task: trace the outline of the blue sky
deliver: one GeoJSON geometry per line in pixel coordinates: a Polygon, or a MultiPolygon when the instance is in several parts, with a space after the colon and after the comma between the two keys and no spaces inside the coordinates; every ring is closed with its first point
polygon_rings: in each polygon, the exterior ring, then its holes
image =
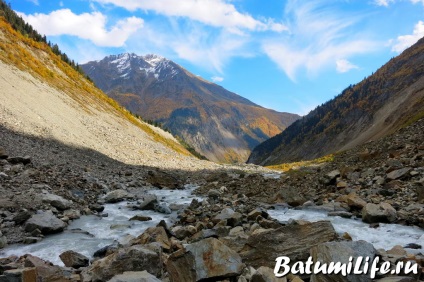
{"type": "Polygon", "coordinates": [[[42,34],[46,35],[51,42],[56,43],[71,58],[81,63],[100,59],[107,55],[131,52],[141,55],[152,53],[161,55],[176,62],[193,73],[218,84],[265,107],[281,111],[306,114],[316,106],[334,97],[351,84],[357,83],[374,72],[391,58],[396,56],[424,35],[424,0],[317,0],[307,1],[285,0],[66,0],[59,1],[45,0],[10,0],[12,8],[18,12],[42,34]]]}

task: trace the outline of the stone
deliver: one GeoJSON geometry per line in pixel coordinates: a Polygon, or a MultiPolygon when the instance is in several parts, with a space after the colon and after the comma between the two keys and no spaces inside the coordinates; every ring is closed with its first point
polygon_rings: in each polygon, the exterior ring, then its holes
{"type": "Polygon", "coordinates": [[[121,274],[115,276],[107,282],[161,282],[161,280],[160,280],[146,271],[128,271],[121,274]]]}
{"type": "Polygon", "coordinates": [[[392,249],[391,249],[386,252],[387,254],[391,255],[402,256],[406,256],[407,254],[406,250],[401,246],[399,245],[394,246],[392,249]]]}
{"type": "Polygon", "coordinates": [[[39,195],[42,200],[42,202],[47,203],[56,208],[59,210],[66,210],[70,208],[72,204],[71,202],[67,200],[60,196],[54,194],[48,193],[43,193],[39,195]]]}
{"type": "Polygon", "coordinates": [[[208,198],[215,200],[219,199],[221,195],[220,191],[213,189],[212,189],[208,191],[208,198]]]}
{"type": "Polygon", "coordinates": [[[11,157],[7,158],[7,161],[11,164],[21,164],[25,165],[31,163],[31,158],[29,156],[26,156],[22,157],[11,157]]]}
{"type": "Polygon", "coordinates": [[[169,257],[166,266],[171,282],[185,281],[190,282],[190,281],[209,280],[213,281],[218,280],[223,280],[240,275],[244,267],[241,257],[234,251],[215,238],[208,238],[195,243],[187,245],[183,249],[173,253],[169,257]]]}
{"type": "Polygon", "coordinates": [[[39,242],[40,240],[41,242],[41,238],[37,237],[24,237],[23,242],[23,244],[34,244],[39,242]]]}
{"type": "Polygon", "coordinates": [[[35,231],[33,230],[39,229],[44,235],[62,232],[66,226],[66,225],[63,221],[59,219],[50,211],[40,211],[36,214],[32,215],[30,219],[28,219],[25,225],[25,231],[30,232],[35,231]]]}
{"type": "Polygon", "coordinates": [[[129,247],[119,249],[114,253],[106,257],[93,262],[91,266],[83,271],[83,276],[91,277],[92,282],[96,282],[107,281],[111,279],[116,275],[129,271],[143,271],[145,270],[157,277],[160,277],[162,273],[162,261],[160,251],[158,248],[155,249],[151,246],[134,245],[129,247]]]}
{"type": "Polygon", "coordinates": [[[101,248],[98,250],[94,252],[93,257],[96,258],[103,258],[111,254],[117,250],[118,249],[118,245],[116,244],[112,244],[101,248]]]}
{"type": "Polygon", "coordinates": [[[64,212],[64,216],[70,219],[71,220],[79,219],[81,216],[81,214],[79,210],[69,209],[71,210],[67,210],[64,212]]]}
{"type": "Polygon", "coordinates": [[[354,215],[352,213],[344,211],[335,211],[333,212],[328,212],[327,216],[339,216],[343,218],[350,218],[354,215]]]}
{"type": "Polygon", "coordinates": [[[270,216],[268,214],[265,210],[258,208],[256,208],[247,215],[247,219],[249,220],[256,221],[257,217],[260,216],[261,216],[266,219],[270,216]]]}
{"type": "Polygon", "coordinates": [[[321,181],[323,184],[328,185],[335,185],[336,183],[337,177],[341,176],[340,175],[340,171],[338,170],[333,170],[324,176],[324,177],[321,181]]]}
{"type": "Polygon", "coordinates": [[[229,208],[224,208],[222,211],[211,220],[216,223],[223,220],[225,220],[227,221],[227,225],[234,227],[238,225],[241,222],[242,216],[240,213],[234,211],[233,209],[229,208]]]}
{"type": "Polygon", "coordinates": [[[4,271],[3,276],[4,276],[4,280],[3,281],[0,275],[0,281],[15,282],[36,282],[38,281],[38,277],[36,268],[31,267],[33,268],[27,268],[8,270],[4,271]]]}
{"type": "Polygon", "coordinates": [[[134,198],[134,196],[126,191],[122,189],[118,189],[110,192],[106,194],[103,198],[106,203],[117,203],[125,200],[134,198]]]}
{"type": "Polygon", "coordinates": [[[83,255],[71,250],[68,250],[59,255],[60,258],[66,267],[71,267],[77,269],[83,267],[85,267],[89,265],[89,258],[83,255]]]}
{"type": "MultiPolygon", "coordinates": [[[[416,188],[417,198],[418,202],[423,202],[424,204],[424,184],[422,185],[417,185],[416,188]]],[[[423,181],[422,183],[424,183],[423,181]]]]}
{"type": "MultiPolygon", "coordinates": [[[[339,262],[348,264],[350,256],[354,258],[353,263],[355,266],[356,259],[360,256],[364,258],[369,257],[369,261],[372,262],[377,253],[372,244],[365,241],[345,241],[341,242],[329,242],[320,244],[311,248],[311,253],[314,263],[318,261],[322,263],[339,262]]],[[[334,275],[336,274],[327,275],[329,274],[311,274],[311,282],[350,282],[371,282],[369,275],[365,274],[358,275],[356,274],[350,274],[345,277],[340,274],[334,275]]]]}
{"type": "Polygon", "coordinates": [[[361,209],[368,203],[361,198],[355,193],[350,193],[347,197],[347,199],[346,203],[347,203],[349,207],[356,209],[361,209]]]}
{"type": "Polygon", "coordinates": [[[137,206],[137,209],[144,210],[154,210],[157,203],[158,203],[157,198],[155,195],[151,195],[149,194],[143,197],[144,198],[142,202],[137,206]]]}
{"type": "Polygon", "coordinates": [[[299,190],[295,187],[284,187],[283,189],[279,190],[279,192],[273,197],[272,201],[276,203],[286,203],[291,206],[294,207],[300,206],[304,204],[307,200],[302,196],[299,194],[299,190]]]}
{"type": "Polygon", "coordinates": [[[28,210],[23,210],[19,212],[13,217],[13,221],[18,225],[22,224],[29,219],[32,215],[28,210]]]}
{"type": "Polygon", "coordinates": [[[7,239],[4,235],[3,237],[0,233],[0,249],[2,249],[6,247],[7,245],[7,239]]]}
{"type": "Polygon", "coordinates": [[[180,180],[175,176],[170,173],[165,172],[161,171],[148,171],[147,180],[147,182],[151,183],[154,186],[160,188],[167,188],[176,189],[182,186],[182,184],[180,180]]]}
{"type": "Polygon", "coordinates": [[[132,221],[151,221],[152,219],[151,217],[139,215],[136,215],[134,216],[128,220],[132,221]]]}
{"type": "Polygon", "coordinates": [[[182,240],[190,236],[195,234],[193,232],[185,226],[174,226],[176,227],[172,228],[172,232],[173,232],[176,238],[182,240]]]}
{"type": "Polygon", "coordinates": [[[411,168],[406,167],[401,169],[395,170],[391,172],[386,175],[387,179],[392,180],[400,179],[408,175],[411,170],[411,168]]]}
{"type": "Polygon", "coordinates": [[[27,267],[35,267],[37,272],[38,278],[37,282],[38,281],[64,281],[64,271],[58,266],[52,265],[49,263],[47,263],[41,259],[37,257],[30,255],[25,255],[24,266],[27,267]]]}
{"type": "Polygon", "coordinates": [[[167,214],[171,214],[172,212],[170,208],[164,203],[160,203],[156,205],[155,206],[154,210],[160,213],[167,214]]]}
{"type": "Polygon", "coordinates": [[[268,267],[260,266],[252,276],[250,281],[253,282],[282,282],[287,281],[287,278],[286,277],[282,278],[277,278],[274,273],[274,270],[268,267]]]}
{"type": "Polygon", "coordinates": [[[89,206],[89,209],[93,211],[95,211],[99,213],[99,212],[103,212],[105,208],[105,207],[99,204],[93,204],[89,206]]]}
{"type": "Polygon", "coordinates": [[[147,229],[139,236],[135,239],[131,241],[132,246],[133,245],[143,245],[156,242],[157,243],[165,250],[170,250],[171,248],[171,243],[168,237],[164,227],[160,226],[158,227],[150,227],[147,229]]]}
{"type": "Polygon", "coordinates": [[[413,278],[414,277],[402,276],[390,276],[380,279],[374,281],[376,282],[417,282],[417,279],[413,278]]]}
{"type": "Polygon", "coordinates": [[[309,252],[310,248],[318,244],[334,240],[338,237],[332,225],[329,221],[319,221],[311,223],[307,222],[301,225],[291,225],[269,230],[263,231],[256,233],[257,230],[249,237],[247,242],[240,254],[245,263],[254,267],[267,266],[273,268],[275,267],[275,259],[282,255],[290,257],[291,261],[306,261],[309,256],[309,252]]]}
{"type": "Polygon", "coordinates": [[[0,147],[0,159],[7,159],[8,157],[8,156],[4,148],[0,147]]]}
{"type": "Polygon", "coordinates": [[[376,204],[369,203],[363,208],[362,213],[362,221],[368,223],[389,223],[394,222],[397,218],[397,213],[395,209],[389,204],[388,203],[384,203],[376,204]]]}

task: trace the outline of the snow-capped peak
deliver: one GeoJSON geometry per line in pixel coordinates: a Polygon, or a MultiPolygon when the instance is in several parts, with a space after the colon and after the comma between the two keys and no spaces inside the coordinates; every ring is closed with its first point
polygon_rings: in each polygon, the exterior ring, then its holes
{"type": "Polygon", "coordinates": [[[160,63],[168,60],[163,57],[158,55],[152,54],[148,54],[142,57],[147,63],[148,63],[154,67],[155,67],[160,63]]]}

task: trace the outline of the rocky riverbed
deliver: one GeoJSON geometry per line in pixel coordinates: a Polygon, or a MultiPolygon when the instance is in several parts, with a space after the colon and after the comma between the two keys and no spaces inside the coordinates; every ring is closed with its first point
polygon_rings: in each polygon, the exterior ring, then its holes
{"type": "MultiPolygon", "coordinates": [[[[82,216],[93,216],[103,220],[117,211],[103,209],[113,203],[134,209],[135,222],[151,222],[148,228],[121,239],[119,245],[108,240],[93,254],[74,253],[71,247],[59,256],[65,267],[50,264],[32,255],[8,256],[0,260],[0,281],[13,281],[17,277],[37,277],[41,281],[274,281],[273,269],[276,257],[285,255],[302,262],[311,254],[329,260],[363,255],[378,256],[392,264],[401,261],[413,261],[423,268],[424,260],[419,242],[406,241],[389,249],[378,249],[366,242],[352,240],[349,230],[342,234],[328,221],[309,222],[303,219],[282,219],[272,211],[287,207],[305,210],[324,212],[331,216],[354,218],[372,227],[394,223],[424,228],[424,121],[420,121],[396,134],[353,150],[337,154],[332,162],[315,166],[301,167],[284,173],[272,172],[253,166],[223,167],[193,171],[171,170],[126,165],[92,153],[73,151],[63,154],[59,147],[57,162],[50,151],[47,159],[39,152],[27,158],[0,148],[0,248],[8,251],[16,244],[35,244],[51,234],[71,231],[73,222],[82,216]],[[154,188],[170,195],[170,190],[181,189],[188,184],[195,184],[200,187],[194,192],[204,199],[186,201],[187,206],[164,204],[159,198],[147,193],[154,188]],[[161,213],[166,220],[160,221],[154,216],[161,213]],[[171,214],[175,215],[174,221],[167,217],[171,214]],[[329,246],[337,252],[327,252],[329,246]]],[[[291,281],[324,281],[322,277],[291,275],[285,278],[291,281]]],[[[334,276],[331,281],[369,281],[366,277],[350,280],[334,276]]],[[[115,223],[116,231],[134,223],[115,223]]],[[[393,278],[377,277],[386,281],[410,281],[393,278]]]]}

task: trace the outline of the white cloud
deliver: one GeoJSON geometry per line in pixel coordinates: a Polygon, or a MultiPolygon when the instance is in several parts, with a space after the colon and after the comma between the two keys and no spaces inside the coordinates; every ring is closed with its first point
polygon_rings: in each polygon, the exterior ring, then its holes
{"type": "Polygon", "coordinates": [[[351,27],[356,23],[358,16],[350,16],[335,9],[329,5],[327,7],[324,2],[316,1],[311,1],[301,4],[297,1],[292,0],[287,2],[286,11],[286,17],[290,19],[288,25],[290,32],[290,36],[281,36],[277,39],[264,41],[262,46],[263,50],[287,75],[292,81],[296,81],[296,76],[301,69],[305,69],[308,75],[315,75],[324,68],[334,66],[335,59],[342,58],[348,58],[354,55],[368,53],[377,49],[378,43],[363,36],[365,35],[352,33],[351,27]]]}
{"type": "Polygon", "coordinates": [[[392,3],[395,1],[393,0],[374,0],[374,3],[379,6],[381,6],[388,7],[390,3],[392,3]]]}
{"type": "Polygon", "coordinates": [[[220,82],[224,81],[224,78],[219,76],[215,76],[211,77],[212,81],[215,82],[220,82]]]}
{"type": "Polygon", "coordinates": [[[353,69],[359,69],[359,67],[358,66],[353,64],[347,60],[345,59],[340,59],[336,61],[336,68],[338,72],[343,73],[347,72],[353,69]]]}
{"type": "Polygon", "coordinates": [[[170,17],[183,17],[200,22],[209,26],[226,28],[235,33],[240,33],[242,29],[259,31],[270,30],[280,32],[286,30],[285,26],[280,23],[276,23],[271,18],[264,21],[257,20],[248,14],[239,12],[234,5],[229,3],[229,0],[178,0],[178,4],[173,0],[93,0],[99,3],[106,4],[112,4],[126,9],[132,11],[139,10],[152,11],[170,17]]]}
{"type": "Polygon", "coordinates": [[[26,0],[28,1],[32,3],[33,3],[33,4],[38,6],[39,5],[39,1],[37,0],[26,0]]]}
{"type": "Polygon", "coordinates": [[[424,0],[412,0],[410,1],[414,4],[418,3],[422,3],[424,6],[424,0]]]}
{"type": "Polygon", "coordinates": [[[30,15],[20,14],[24,20],[31,24],[36,29],[41,33],[48,36],[71,35],[76,36],[80,38],[89,40],[98,46],[111,47],[122,47],[130,36],[143,26],[143,20],[136,17],[127,18],[119,21],[108,30],[106,29],[107,17],[100,12],[84,13],[79,15],[75,14],[69,9],[60,9],[47,14],[38,13],[30,15]]]}
{"type": "Polygon", "coordinates": [[[412,34],[411,35],[407,35],[399,36],[397,37],[395,45],[392,47],[392,51],[399,53],[416,43],[418,40],[424,36],[424,23],[423,21],[419,21],[415,26],[412,34]]]}

